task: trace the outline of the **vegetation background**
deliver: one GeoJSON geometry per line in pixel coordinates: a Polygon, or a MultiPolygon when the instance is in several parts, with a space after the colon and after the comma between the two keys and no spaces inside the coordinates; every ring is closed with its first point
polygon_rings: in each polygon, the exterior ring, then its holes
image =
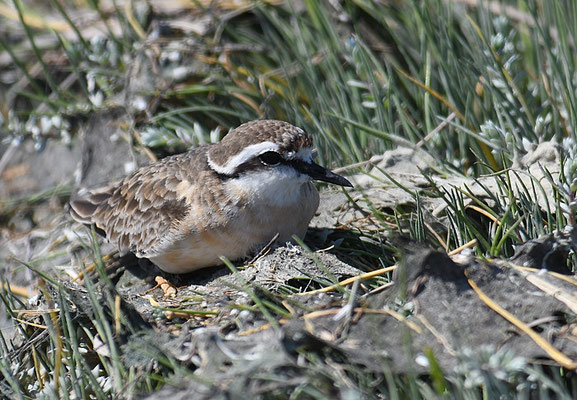
{"type": "MultiPolygon", "coordinates": [[[[357,173],[368,172],[384,153],[400,145],[424,151],[436,160],[435,175],[474,178],[490,175],[497,177],[497,189],[487,189],[488,201],[474,198],[474,209],[463,206],[470,193],[434,188],[421,196],[444,199],[450,209],[446,231],[440,236],[424,220],[425,210],[417,197],[414,208],[371,209],[379,229],[355,230],[356,237],[383,244],[376,253],[361,246],[340,249],[358,265],[388,267],[397,261],[397,247],[386,239],[386,232],[399,231],[418,241],[448,252],[475,240],[474,252],[479,259],[512,257],[514,246],[545,235],[571,231],[575,221],[577,178],[577,2],[536,0],[485,1],[479,0],[208,1],[0,0],[0,186],[0,221],[4,238],[12,234],[14,220],[40,205],[56,201],[60,208],[72,192],[75,180],[33,193],[7,186],[11,178],[10,159],[24,143],[32,143],[39,153],[52,143],[72,146],[81,130],[106,118],[114,118],[134,154],[154,160],[197,144],[218,141],[227,130],[251,119],[270,118],[286,120],[314,133],[321,164],[357,173]],[[519,161],[545,143],[556,148],[555,165],[541,167],[541,178],[522,188],[512,177],[519,161]],[[538,192],[550,200],[545,207],[535,200],[538,192]]],[[[17,345],[3,335],[0,363],[0,394],[10,398],[132,398],[157,391],[179,376],[191,376],[193,371],[169,355],[156,355],[155,367],[145,371],[130,368],[112,331],[137,332],[134,321],[114,317],[114,295],[107,306],[98,308],[102,293],[86,279],[88,299],[97,310],[94,325],[76,325],[65,290],[42,293],[62,310],[42,313],[42,330],[23,324],[17,326],[27,345],[17,345]],[[108,343],[113,356],[84,356],[77,329],[94,339],[96,333],[108,343]],[[40,350],[29,344],[40,337],[47,341],[40,350]]],[[[337,393],[340,398],[516,398],[574,398],[577,394],[577,377],[562,367],[541,368],[527,363],[519,370],[512,354],[483,362],[480,349],[478,361],[455,373],[436,369],[433,360],[428,375],[392,373],[364,375],[362,370],[320,377],[313,356],[307,358],[301,375],[309,378],[258,395],[267,398],[333,398],[333,387],[348,388],[337,393]]],[[[6,272],[1,297],[12,320],[22,320],[18,311],[31,308],[21,294],[9,289],[10,272],[6,272]]],[[[59,286],[55,276],[41,267],[53,254],[25,263],[47,281],[59,286]]],[[[85,244],[100,272],[104,265],[97,245],[85,244]]],[[[576,271],[574,243],[570,243],[565,268],[576,271]]],[[[387,283],[389,276],[372,281],[374,288],[387,283]]],[[[380,182],[401,189],[403,182],[380,182]]]]}

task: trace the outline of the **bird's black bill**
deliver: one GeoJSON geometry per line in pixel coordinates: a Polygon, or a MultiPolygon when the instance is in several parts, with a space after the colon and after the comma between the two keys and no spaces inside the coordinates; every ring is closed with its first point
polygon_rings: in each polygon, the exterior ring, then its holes
{"type": "Polygon", "coordinates": [[[340,175],[336,174],[329,170],[313,162],[309,163],[299,160],[293,160],[292,163],[295,168],[302,173],[308,175],[313,179],[347,187],[354,187],[347,179],[340,175]]]}

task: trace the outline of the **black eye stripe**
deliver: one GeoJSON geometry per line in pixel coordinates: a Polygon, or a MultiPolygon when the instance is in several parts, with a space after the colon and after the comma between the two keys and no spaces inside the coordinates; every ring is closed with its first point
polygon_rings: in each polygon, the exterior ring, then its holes
{"type": "Polygon", "coordinates": [[[274,151],[268,151],[264,153],[258,156],[258,157],[262,164],[272,166],[280,164],[283,160],[282,156],[278,153],[274,151]]]}
{"type": "Polygon", "coordinates": [[[280,154],[275,151],[269,151],[257,156],[252,158],[236,167],[233,173],[229,175],[223,176],[226,178],[236,178],[251,171],[262,170],[266,167],[274,167],[280,164],[293,165],[293,160],[285,160],[280,154]]]}

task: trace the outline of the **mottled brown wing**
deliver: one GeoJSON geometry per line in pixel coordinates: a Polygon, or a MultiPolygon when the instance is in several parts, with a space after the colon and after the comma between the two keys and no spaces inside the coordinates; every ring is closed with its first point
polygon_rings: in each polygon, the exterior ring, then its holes
{"type": "Polygon", "coordinates": [[[118,245],[120,252],[132,251],[139,257],[155,256],[162,248],[163,244],[175,239],[175,225],[185,217],[189,210],[187,203],[180,193],[183,188],[178,186],[182,181],[190,180],[190,175],[187,170],[191,167],[190,159],[194,161],[200,149],[195,149],[190,152],[170,157],[140,169],[117,184],[93,191],[88,196],[70,202],[70,213],[77,220],[86,224],[94,224],[96,228],[102,231],[110,242],[118,245]]]}

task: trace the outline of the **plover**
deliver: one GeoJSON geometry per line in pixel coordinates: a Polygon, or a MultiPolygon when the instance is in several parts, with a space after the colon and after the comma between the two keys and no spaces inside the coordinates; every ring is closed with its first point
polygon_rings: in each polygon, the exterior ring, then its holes
{"type": "Polygon", "coordinates": [[[179,274],[221,264],[221,255],[233,261],[241,259],[268,242],[278,234],[277,243],[289,242],[293,235],[304,237],[309,223],[319,205],[319,194],[312,180],[318,180],[342,186],[353,187],[348,180],[313,162],[312,137],[299,128],[286,122],[273,120],[259,120],[246,123],[231,131],[218,143],[199,146],[181,154],[167,157],[157,162],[141,168],[119,182],[86,193],[69,204],[70,213],[75,220],[88,225],[92,225],[123,253],[132,252],[138,257],[149,259],[165,272],[179,274]]]}

